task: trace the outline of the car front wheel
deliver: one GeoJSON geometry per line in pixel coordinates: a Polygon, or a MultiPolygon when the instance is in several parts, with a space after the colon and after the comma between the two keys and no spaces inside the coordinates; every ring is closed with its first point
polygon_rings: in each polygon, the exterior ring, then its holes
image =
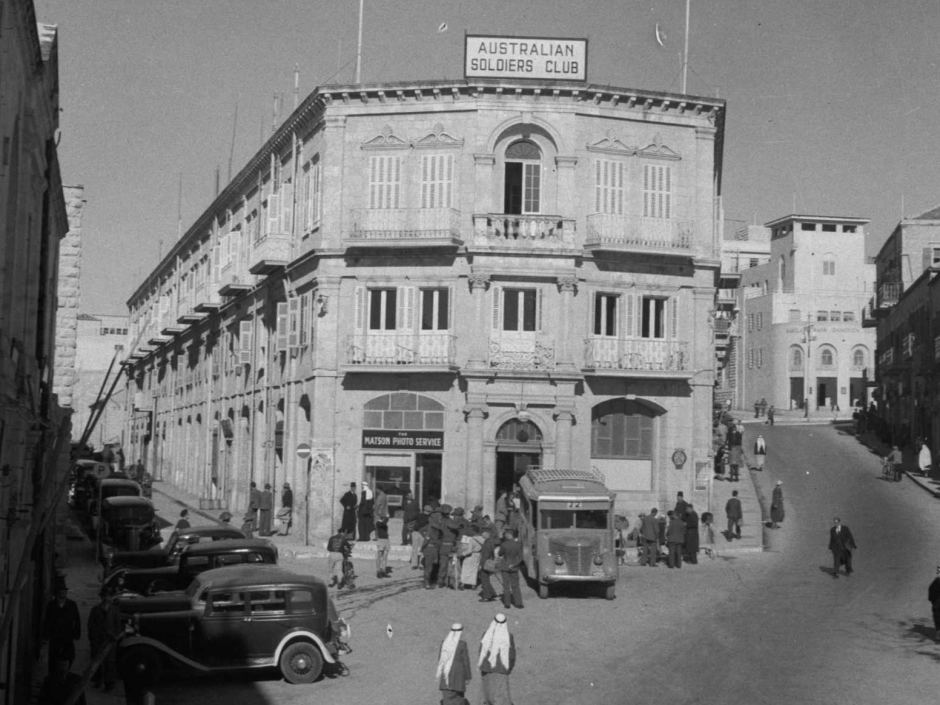
{"type": "Polygon", "coordinates": [[[123,680],[142,686],[149,686],[158,681],[163,669],[162,659],[159,653],[147,646],[134,646],[125,650],[119,655],[118,664],[119,672],[123,680]]]}
{"type": "Polygon", "coordinates": [[[279,665],[282,674],[286,681],[293,684],[312,683],[320,677],[323,667],[323,659],[317,647],[311,643],[303,642],[296,642],[287,646],[281,654],[279,665]]]}

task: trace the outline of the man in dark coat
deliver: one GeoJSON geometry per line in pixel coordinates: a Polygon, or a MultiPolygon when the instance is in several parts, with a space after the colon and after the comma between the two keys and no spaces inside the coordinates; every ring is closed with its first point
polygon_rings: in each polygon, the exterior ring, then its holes
{"type": "Polygon", "coordinates": [[[351,540],[355,540],[356,532],[356,523],[358,500],[355,482],[351,482],[348,491],[342,495],[340,502],[343,508],[343,513],[341,521],[341,531],[345,533],[351,540]]]}
{"type": "Polygon", "coordinates": [[[424,566],[423,572],[425,589],[431,589],[436,586],[435,575],[443,570],[439,567],[441,543],[443,532],[444,522],[440,508],[431,507],[428,517],[428,522],[425,528],[425,536],[422,547],[424,566]]]}
{"type": "Polygon", "coordinates": [[[411,542],[411,534],[416,525],[420,512],[420,508],[412,493],[406,490],[403,502],[402,527],[401,541],[402,545],[409,545],[411,542]]]}
{"type": "Polygon", "coordinates": [[[519,573],[523,561],[522,544],[517,540],[515,530],[507,528],[504,532],[504,537],[500,547],[500,570],[503,587],[502,601],[505,608],[512,606],[520,609],[524,607],[520,588],[519,573]]]}
{"type": "Polygon", "coordinates": [[[260,516],[259,521],[259,535],[264,536],[270,536],[272,533],[272,519],[273,515],[274,499],[271,485],[266,483],[263,490],[260,495],[259,512],[260,516]]]}
{"type": "Polygon", "coordinates": [[[118,674],[116,660],[116,646],[112,644],[122,635],[123,627],[120,612],[114,601],[114,595],[110,590],[104,588],[99,592],[100,602],[90,609],[87,626],[92,661],[107,650],[107,654],[99,667],[93,675],[92,682],[95,686],[103,686],[106,692],[112,690],[118,679],[118,674]]]}
{"type": "Polygon", "coordinates": [[[288,535],[292,526],[293,500],[293,493],[289,483],[284,482],[282,489],[281,507],[278,511],[277,516],[279,527],[278,533],[283,536],[288,535]]]}
{"type": "Polygon", "coordinates": [[[738,491],[734,490],[731,497],[726,503],[727,530],[726,537],[729,542],[733,537],[741,538],[741,521],[743,517],[743,512],[741,503],[738,497],[738,491]]]}
{"type": "Polygon", "coordinates": [[[688,504],[685,500],[683,491],[678,491],[677,496],[676,503],[673,511],[676,517],[684,520],[688,504]]]}
{"type": "Polygon", "coordinates": [[[699,517],[697,513],[694,509],[692,503],[688,503],[686,508],[685,521],[686,530],[684,546],[684,559],[691,564],[697,564],[697,555],[699,551],[700,538],[699,535],[699,517]]]}
{"type": "Polygon", "coordinates": [[[257,530],[258,524],[258,512],[260,508],[261,500],[261,492],[258,490],[256,482],[250,482],[248,515],[249,513],[252,517],[253,525],[257,530]]]}
{"type": "Polygon", "coordinates": [[[480,602],[488,602],[496,600],[496,593],[492,585],[491,579],[495,572],[495,554],[496,542],[493,528],[484,528],[482,532],[484,542],[481,548],[480,563],[481,568],[480,573],[481,591],[480,598],[480,602]]]}
{"type": "Polygon", "coordinates": [[[463,638],[463,626],[459,623],[454,623],[449,634],[444,640],[440,648],[436,674],[439,684],[442,705],[464,705],[468,702],[465,697],[465,692],[472,677],[468,648],[463,638]]]}
{"type": "Polygon", "coordinates": [[[358,514],[358,541],[371,541],[374,525],[374,494],[368,482],[362,484],[362,489],[357,510],[358,514]]]}
{"type": "Polygon", "coordinates": [[[928,593],[928,599],[932,606],[932,614],[935,627],[935,641],[940,642],[940,566],[937,566],[936,572],[936,576],[929,586],[928,593]]]}
{"type": "Polygon", "coordinates": [[[666,531],[666,541],[668,548],[668,567],[681,569],[682,565],[682,561],[683,547],[685,542],[686,528],[685,522],[681,519],[672,511],[667,513],[668,519],[668,523],[666,531]]]}
{"type": "Polygon", "coordinates": [[[772,498],[770,510],[771,520],[771,528],[779,528],[779,523],[783,521],[785,516],[784,507],[784,502],[782,486],[782,481],[777,480],[774,488],[772,492],[772,498]]]}
{"type": "Polygon", "coordinates": [[[848,526],[842,524],[839,517],[834,517],[829,536],[829,549],[833,555],[833,577],[838,579],[840,566],[844,564],[846,575],[850,576],[853,571],[852,564],[852,551],[858,549],[854,538],[848,526]]]}
{"type": "Polygon", "coordinates": [[[75,647],[74,642],[81,637],[81,621],[77,604],[67,597],[68,590],[61,576],[57,581],[55,598],[47,604],[45,612],[42,632],[44,639],[48,641],[49,669],[50,673],[54,672],[56,661],[62,661],[67,663],[66,672],[70,671],[72,665],[75,659],[75,647]]]}
{"type": "Polygon", "coordinates": [[[648,566],[656,566],[659,552],[658,548],[659,532],[657,515],[659,510],[655,507],[651,509],[650,513],[642,517],[639,529],[639,533],[644,549],[644,558],[648,566]]]}

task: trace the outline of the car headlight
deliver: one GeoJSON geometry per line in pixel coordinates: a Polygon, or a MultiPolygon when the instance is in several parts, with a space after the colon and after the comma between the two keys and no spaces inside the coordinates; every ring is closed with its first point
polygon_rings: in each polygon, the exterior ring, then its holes
{"type": "Polygon", "coordinates": [[[599,566],[603,565],[604,561],[604,558],[602,554],[595,554],[593,558],[593,561],[594,565],[599,566]]]}
{"type": "Polygon", "coordinates": [[[556,554],[553,556],[554,562],[555,564],[559,566],[564,565],[564,559],[560,554],[556,554]]]}

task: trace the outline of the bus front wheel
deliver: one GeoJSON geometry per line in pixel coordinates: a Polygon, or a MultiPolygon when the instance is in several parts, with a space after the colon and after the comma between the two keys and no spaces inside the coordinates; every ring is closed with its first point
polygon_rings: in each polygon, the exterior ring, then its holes
{"type": "Polygon", "coordinates": [[[611,600],[615,599],[615,584],[611,583],[605,587],[605,597],[607,600],[611,600]]]}

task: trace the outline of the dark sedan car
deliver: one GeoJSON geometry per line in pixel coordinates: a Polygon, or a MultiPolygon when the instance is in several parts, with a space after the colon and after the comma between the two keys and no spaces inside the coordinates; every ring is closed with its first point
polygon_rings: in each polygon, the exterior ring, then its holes
{"type": "Polygon", "coordinates": [[[230,539],[186,546],[183,550],[176,564],[154,568],[134,569],[118,568],[105,578],[105,586],[129,593],[148,595],[158,592],[186,589],[197,575],[210,569],[247,564],[277,564],[278,552],[276,546],[267,539],[230,539]]]}
{"type": "Polygon", "coordinates": [[[331,602],[324,582],[312,576],[294,574],[276,566],[246,565],[207,571],[199,575],[184,592],[170,592],[152,597],[120,598],[118,605],[132,632],[122,639],[118,655],[118,665],[123,677],[131,682],[154,683],[167,663],[204,672],[277,667],[289,683],[311,683],[318,678],[326,665],[343,668],[337,659],[341,622],[331,602]]]}
{"type": "Polygon", "coordinates": [[[197,526],[174,530],[162,549],[141,551],[105,551],[106,564],[106,572],[119,567],[134,568],[153,568],[176,564],[181,551],[188,545],[206,542],[240,538],[246,538],[245,534],[239,529],[228,525],[214,524],[197,526]]]}

